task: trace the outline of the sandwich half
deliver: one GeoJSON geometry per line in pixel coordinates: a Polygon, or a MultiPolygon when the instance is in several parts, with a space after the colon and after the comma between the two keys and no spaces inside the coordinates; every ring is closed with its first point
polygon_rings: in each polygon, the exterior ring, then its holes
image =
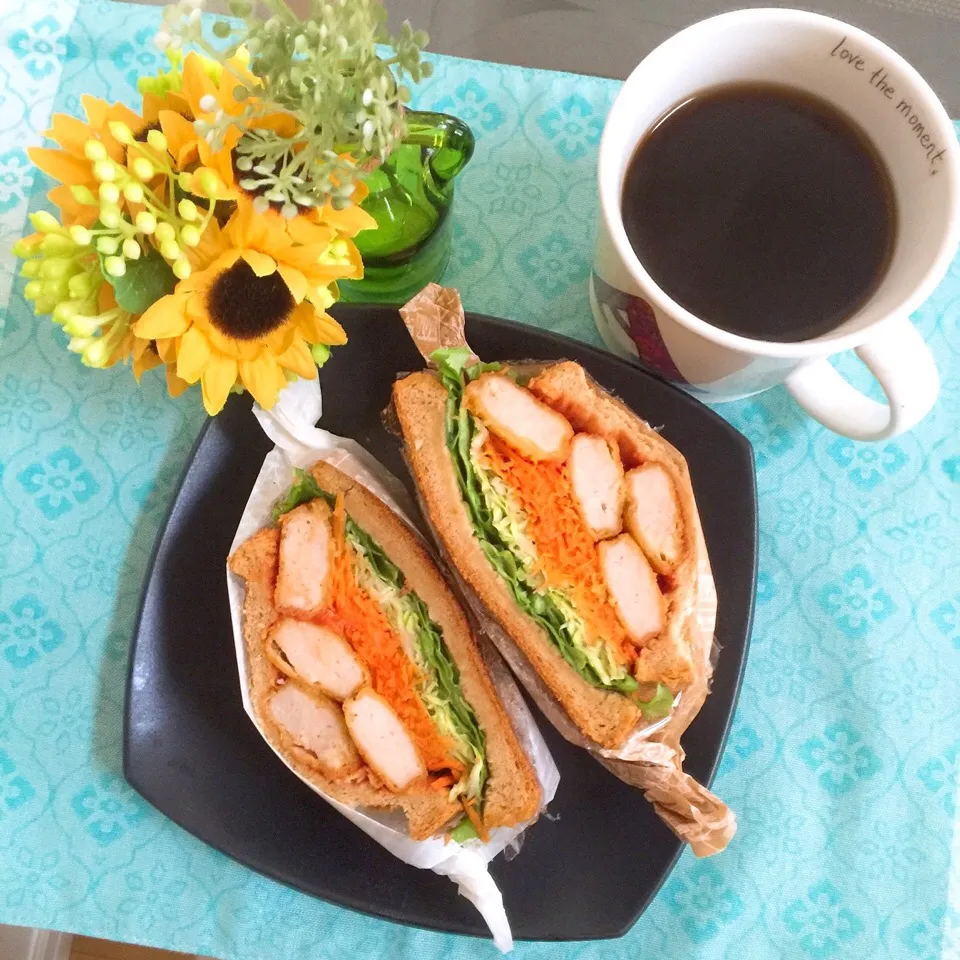
{"type": "Polygon", "coordinates": [[[534,819],[540,807],[540,785],[493,685],[463,611],[416,536],[381,500],[339,470],[321,461],[302,474],[275,510],[276,525],[259,531],[234,550],[228,567],[245,581],[243,627],[255,717],[271,744],[302,777],[328,796],[353,807],[401,811],[412,839],[448,833],[460,841],[534,819]]]}
{"type": "Polygon", "coordinates": [[[530,368],[478,362],[466,346],[439,350],[431,356],[439,370],[410,374],[393,385],[393,404],[405,444],[406,455],[431,524],[452,564],[513,642],[585,738],[611,750],[622,746],[635,729],[669,713],[680,693],[694,681],[694,623],[696,592],[696,510],[686,464],[681,455],[631,410],[592,381],[578,364],[566,361],[530,368]]]}

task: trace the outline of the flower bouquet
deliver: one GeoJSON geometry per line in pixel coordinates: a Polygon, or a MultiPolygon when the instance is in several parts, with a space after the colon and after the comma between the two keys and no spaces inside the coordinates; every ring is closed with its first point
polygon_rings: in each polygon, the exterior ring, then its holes
{"type": "Polygon", "coordinates": [[[48,195],[60,214],[38,211],[29,218],[36,232],[15,244],[36,315],[49,314],[68,336],[67,348],[93,369],[129,362],[135,377],[163,365],[172,397],[200,382],[206,412],[219,413],[230,393],[246,390],[268,410],[289,380],[314,377],[332,347],[347,341],[341,325],[326,312],[338,297],[337,280],[362,278],[363,265],[353,237],[377,224],[359,205],[365,195],[364,179],[404,137],[404,105],[411,96],[402,79],[418,82],[431,68],[420,56],[427,37],[404,24],[399,37],[387,36],[382,0],[310,0],[308,15],[301,20],[282,0],[266,0],[269,18],[256,17],[248,0],[230,0],[231,19],[216,19],[208,36],[201,15],[202,0],[184,0],[167,8],[155,43],[168,54],[170,69],[139,81],[140,111],[83,96],[85,119],[55,114],[48,136],[57,146],[30,149],[33,163],[59,183],[48,195]]]}

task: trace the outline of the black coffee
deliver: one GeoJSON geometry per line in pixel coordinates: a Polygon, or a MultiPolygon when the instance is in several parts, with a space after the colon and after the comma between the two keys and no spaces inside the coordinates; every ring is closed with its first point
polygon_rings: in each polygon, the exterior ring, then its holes
{"type": "Polygon", "coordinates": [[[672,298],[710,324],[752,338],[799,342],[829,332],[854,312],[875,291],[888,265],[896,232],[896,213],[889,173],[873,145],[852,121],[826,102],[793,89],[773,84],[737,84],[705,91],[668,112],[638,146],[627,171],[622,196],[623,222],[632,247],[656,283],[672,298]]]}

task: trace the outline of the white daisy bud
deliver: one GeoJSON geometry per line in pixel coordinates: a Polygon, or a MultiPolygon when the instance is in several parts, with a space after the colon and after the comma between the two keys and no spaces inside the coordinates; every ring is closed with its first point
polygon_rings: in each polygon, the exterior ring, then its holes
{"type": "Polygon", "coordinates": [[[173,226],[166,222],[160,222],[155,229],[155,236],[158,242],[162,243],[175,240],[176,232],[173,226]]]}
{"type": "Polygon", "coordinates": [[[185,221],[191,222],[197,220],[199,217],[198,209],[193,201],[187,198],[184,198],[179,201],[177,208],[180,215],[185,221]]]}
{"type": "MultiPolygon", "coordinates": [[[[164,52],[171,44],[171,37],[168,32],[161,30],[156,33],[153,38],[153,44],[159,51],[164,52]]],[[[165,12],[165,20],[168,19],[166,11],[165,12]]]]}
{"type": "Polygon", "coordinates": [[[211,94],[205,94],[200,98],[199,105],[200,109],[205,112],[211,112],[215,110],[217,105],[216,98],[211,94]]]}
{"type": "Polygon", "coordinates": [[[70,227],[69,232],[71,238],[78,246],[87,246],[91,243],[92,235],[90,231],[85,227],[79,224],[76,224],[70,227]]]}
{"type": "Polygon", "coordinates": [[[60,324],[68,322],[76,313],[76,304],[72,301],[61,301],[54,309],[52,316],[54,321],[60,324]]]}
{"type": "Polygon", "coordinates": [[[107,151],[104,145],[98,140],[91,138],[84,143],[84,154],[86,158],[94,162],[107,158],[107,151]]]}
{"type": "Polygon", "coordinates": [[[195,226],[191,224],[187,224],[181,229],[180,240],[186,247],[194,248],[199,245],[201,238],[200,230],[195,226]]]}
{"type": "Polygon", "coordinates": [[[140,211],[135,218],[135,224],[138,231],[146,235],[152,235],[157,228],[157,222],[155,216],[151,213],[147,211],[140,211]]]}
{"type": "Polygon", "coordinates": [[[116,166],[110,159],[105,159],[94,162],[93,172],[96,179],[102,182],[108,182],[116,179],[116,166]]]}
{"type": "Polygon", "coordinates": [[[162,256],[167,260],[172,262],[177,260],[180,256],[182,252],[179,244],[174,240],[169,240],[161,243],[160,250],[162,256]]]}
{"type": "Polygon", "coordinates": [[[178,279],[183,280],[187,279],[191,275],[192,269],[190,264],[186,257],[178,257],[172,265],[172,270],[174,274],[178,279]]]}
{"type": "Polygon", "coordinates": [[[148,132],[147,137],[147,142],[151,147],[159,152],[164,152],[167,148],[167,139],[161,130],[153,129],[148,132]]]}
{"type": "Polygon", "coordinates": [[[145,157],[137,157],[132,164],[132,171],[137,178],[142,181],[147,181],[153,177],[155,173],[155,168],[149,159],[145,157]]]}
{"type": "Polygon", "coordinates": [[[104,268],[107,274],[112,277],[117,278],[124,276],[126,272],[126,268],[125,261],[121,258],[117,256],[109,256],[104,259],[104,268]]]}
{"type": "Polygon", "coordinates": [[[100,184],[98,190],[98,194],[101,201],[108,204],[115,204],[119,201],[120,193],[119,189],[115,183],[111,182],[105,182],[100,184]]]}
{"type": "Polygon", "coordinates": [[[123,254],[127,259],[136,260],[141,256],[141,249],[139,244],[134,238],[128,238],[123,241],[122,248],[123,254]]]}
{"type": "Polygon", "coordinates": [[[112,205],[102,205],[100,213],[100,220],[103,225],[110,229],[115,229],[119,227],[122,217],[119,207],[112,205]]]}
{"type": "Polygon", "coordinates": [[[109,121],[108,126],[111,135],[120,144],[128,145],[133,142],[134,138],[131,129],[124,123],[120,121],[109,121]]]}
{"type": "Polygon", "coordinates": [[[141,203],[144,198],[144,191],[142,185],[133,181],[131,181],[124,185],[122,192],[125,198],[132,203],[141,203]]]}
{"type": "Polygon", "coordinates": [[[97,239],[95,246],[98,252],[104,255],[111,255],[116,254],[120,246],[118,238],[113,236],[102,236],[97,239]]]}

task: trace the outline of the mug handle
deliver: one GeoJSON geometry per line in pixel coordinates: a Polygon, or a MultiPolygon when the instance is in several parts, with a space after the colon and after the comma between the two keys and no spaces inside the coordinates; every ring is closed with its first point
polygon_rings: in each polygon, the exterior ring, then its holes
{"type": "Polygon", "coordinates": [[[902,317],[887,322],[867,342],[856,348],[856,353],[881,385],[888,403],[879,403],[867,397],[847,382],[826,359],[816,360],[798,368],[785,379],[785,386],[793,398],[806,412],[834,432],[860,441],[876,441],[888,438],[910,429],[930,411],[939,393],[939,376],[931,351],[908,318],[902,317]]]}

